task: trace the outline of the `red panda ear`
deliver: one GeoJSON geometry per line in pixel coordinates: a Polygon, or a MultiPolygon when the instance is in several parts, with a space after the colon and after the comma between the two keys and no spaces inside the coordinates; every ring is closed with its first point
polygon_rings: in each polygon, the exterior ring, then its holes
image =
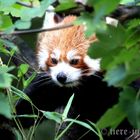
{"type": "Polygon", "coordinates": [[[51,28],[56,26],[56,24],[62,21],[62,17],[61,17],[57,14],[55,13],[54,8],[53,6],[49,6],[48,9],[48,11],[46,11],[43,23],[43,28],[51,28]]]}
{"type": "Polygon", "coordinates": [[[56,14],[54,16],[54,22],[57,23],[61,22],[63,19],[60,15],[56,14]]]}
{"type": "Polygon", "coordinates": [[[88,39],[90,43],[94,43],[94,42],[98,41],[98,40],[95,34],[94,34],[92,35],[88,38],[88,39]]]}

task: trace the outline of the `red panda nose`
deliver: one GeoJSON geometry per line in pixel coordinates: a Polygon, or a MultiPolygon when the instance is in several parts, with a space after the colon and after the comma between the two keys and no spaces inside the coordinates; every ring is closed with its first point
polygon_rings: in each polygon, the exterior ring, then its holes
{"type": "Polygon", "coordinates": [[[66,82],[67,78],[66,74],[62,72],[60,72],[59,74],[58,72],[57,79],[61,84],[64,84],[66,82]]]}

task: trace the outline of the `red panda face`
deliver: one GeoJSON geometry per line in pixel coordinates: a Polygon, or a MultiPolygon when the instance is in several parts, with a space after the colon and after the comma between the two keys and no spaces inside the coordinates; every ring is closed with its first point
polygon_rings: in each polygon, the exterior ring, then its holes
{"type": "MultiPolygon", "coordinates": [[[[38,50],[37,55],[39,67],[44,71],[50,72],[49,73],[53,81],[60,86],[73,86],[77,85],[82,77],[83,76],[88,76],[95,73],[95,72],[99,70],[99,60],[94,60],[87,56],[87,52],[88,48],[90,45],[90,40],[85,38],[84,33],[84,27],[82,26],[74,26],[66,29],[56,30],[58,31],[46,32],[42,33],[39,35],[38,46],[38,50]]],[[[69,20],[72,21],[76,18],[72,16],[69,16],[62,21],[62,24],[67,23],[69,20]]]]}

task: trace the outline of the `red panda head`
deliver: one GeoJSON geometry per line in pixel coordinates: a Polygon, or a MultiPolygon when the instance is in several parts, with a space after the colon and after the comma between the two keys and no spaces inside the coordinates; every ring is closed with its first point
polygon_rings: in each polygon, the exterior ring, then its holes
{"type": "MultiPolygon", "coordinates": [[[[76,25],[71,27],[63,29],[53,31],[49,32],[44,32],[39,34],[37,46],[37,55],[39,67],[44,71],[45,71],[49,72],[51,77],[54,82],[60,86],[73,86],[78,84],[82,76],[88,76],[92,74],[93,74],[100,69],[99,62],[99,60],[94,60],[90,58],[87,54],[87,51],[91,43],[96,40],[96,39],[95,35],[87,39],[84,34],[84,25],[76,25]]],[[[76,18],[75,16],[67,16],[59,23],[52,23],[52,26],[63,25],[68,24],[73,22],[76,18]]]]}

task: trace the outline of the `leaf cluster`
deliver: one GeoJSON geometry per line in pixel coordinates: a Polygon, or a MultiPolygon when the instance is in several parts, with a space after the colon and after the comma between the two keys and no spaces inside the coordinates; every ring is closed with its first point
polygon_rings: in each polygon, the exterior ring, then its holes
{"type": "MultiPolygon", "coordinates": [[[[132,85],[140,78],[140,40],[139,36],[140,32],[139,23],[140,25],[140,18],[132,19],[122,24],[120,22],[117,26],[107,25],[105,21],[105,17],[115,10],[119,4],[128,4],[132,6],[139,5],[139,1],[127,0],[87,0],[86,4],[93,7],[94,11],[90,13],[85,11],[86,12],[81,12],[75,24],[80,24],[82,23],[86,25],[87,29],[84,34],[88,37],[95,33],[99,41],[93,43],[91,47],[89,48],[88,53],[93,59],[101,59],[101,69],[105,71],[104,79],[108,84],[108,86],[114,86],[122,89],[119,95],[118,103],[111,108],[107,110],[103,116],[96,122],[91,122],[87,123],[78,121],[78,118],[74,119],[68,118],[67,115],[69,111],[74,96],[71,97],[63,113],[50,112],[46,112],[35,107],[32,102],[27,95],[22,92],[22,89],[28,86],[35,76],[34,72],[30,77],[26,79],[25,76],[28,71],[30,66],[26,63],[22,63],[19,67],[14,67],[11,63],[12,56],[19,51],[14,43],[0,37],[0,104],[1,108],[0,113],[1,114],[8,118],[15,118],[12,113],[15,113],[14,106],[15,101],[19,98],[22,98],[26,100],[31,103],[34,108],[43,113],[46,118],[60,124],[64,122],[70,122],[68,127],[61,133],[56,133],[59,134],[54,136],[56,140],[60,139],[62,136],[73,123],[76,123],[83,126],[92,131],[99,136],[100,140],[102,140],[102,136],[100,130],[107,127],[112,128],[116,128],[126,117],[134,128],[140,128],[140,120],[139,116],[140,110],[140,95],[139,84],[136,88],[132,85]],[[8,61],[4,61],[4,56],[9,56],[8,61]],[[11,50],[7,49],[7,46],[11,48],[11,50]],[[14,84],[14,80],[16,80],[16,85],[14,84]],[[16,69],[16,73],[12,72],[16,69]]],[[[53,0],[19,0],[0,0],[0,31],[8,34],[18,29],[18,30],[29,29],[32,23],[32,19],[38,17],[42,17],[45,13],[49,5],[55,1],[53,0]]],[[[77,3],[73,0],[67,1],[63,0],[59,0],[59,5],[55,9],[57,12],[66,10],[77,7],[77,3]]],[[[30,138],[31,140],[35,131],[36,127],[32,128],[28,137],[25,136],[23,130],[19,125],[19,132],[16,132],[18,137],[21,134],[24,139],[30,138]]],[[[25,114],[25,115],[17,117],[31,117],[38,118],[38,116],[25,114]]],[[[48,128],[51,128],[52,124],[50,124],[48,128]]],[[[40,140],[42,138],[38,135],[40,140]]]]}

